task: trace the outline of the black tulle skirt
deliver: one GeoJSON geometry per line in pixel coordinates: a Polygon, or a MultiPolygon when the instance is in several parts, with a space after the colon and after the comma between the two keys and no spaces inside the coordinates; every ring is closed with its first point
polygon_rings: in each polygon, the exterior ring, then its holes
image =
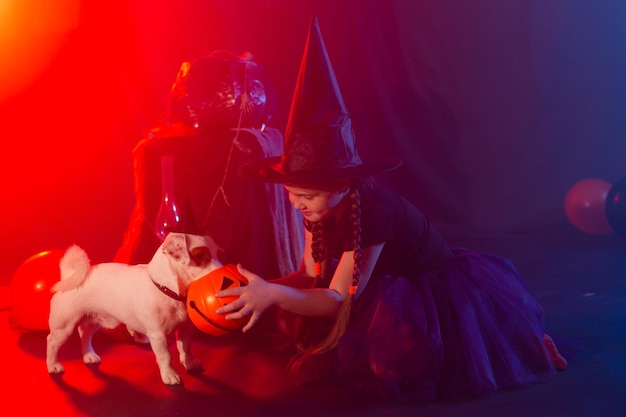
{"type": "Polygon", "coordinates": [[[342,381],[342,385],[357,393],[384,397],[395,396],[405,401],[452,400],[485,394],[495,391],[517,388],[544,381],[557,371],[544,344],[543,310],[528,290],[517,269],[506,259],[490,254],[457,248],[452,259],[436,270],[413,277],[373,276],[362,294],[353,305],[348,329],[341,338],[331,360],[326,356],[323,363],[332,367],[333,376],[342,381]]]}

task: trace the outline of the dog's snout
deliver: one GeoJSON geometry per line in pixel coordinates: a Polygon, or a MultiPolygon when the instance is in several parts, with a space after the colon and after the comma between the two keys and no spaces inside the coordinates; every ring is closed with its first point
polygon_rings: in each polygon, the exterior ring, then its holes
{"type": "Polygon", "coordinates": [[[199,266],[205,266],[209,264],[212,260],[212,255],[208,247],[198,247],[196,248],[192,248],[189,253],[191,261],[194,265],[199,266]]]}

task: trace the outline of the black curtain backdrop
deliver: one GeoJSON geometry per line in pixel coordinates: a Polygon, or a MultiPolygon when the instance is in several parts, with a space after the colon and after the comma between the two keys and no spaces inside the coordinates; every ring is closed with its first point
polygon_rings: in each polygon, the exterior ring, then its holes
{"type": "Polygon", "coordinates": [[[0,212],[4,228],[2,272],[6,278],[25,258],[41,250],[81,244],[96,262],[111,260],[123,238],[134,201],[131,151],[147,130],[157,125],[166,111],[168,91],[182,62],[219,49],[251,53],[265,68],[276,93],[277,110],[270,124],[283,132],[310,19],[317,14],[335,72],[351,115],[361,156],[398,156],[406,161],[402,169],[380,176],[378,181],[416,202],[448,238],[524,234],[582,234],[566,220],[563,208],[564,196],[573,184],[590,176],[614,182],[626,176],[626,2],[619,0],[338,0],[316,1],[286,0],[179,0],[172,2],[119,1],[80,1],[79,18],[43,71],[28,87],[0,101],[0,121],[4,127],[1,167],[5,194],[0,212]]]}

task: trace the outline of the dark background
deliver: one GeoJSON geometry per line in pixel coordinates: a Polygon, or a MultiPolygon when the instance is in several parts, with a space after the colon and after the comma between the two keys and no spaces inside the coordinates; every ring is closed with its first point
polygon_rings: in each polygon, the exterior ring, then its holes
{"type": "MultiPolygon", "coordinates": [[[[401,156],[406,165],[378,179],[418,204],[449,239],[513,235],[581,235],[566,219],[563,207],[566,192],[575,182],[592,177],[614,182],[626,176],[626,44],[626,3],[620,0],[342,0],[338,1],[264,0],[91,1],[69,0],[43,2],[27,0],[0,37],[0,135],[3,146],[0,155],[2,242],[1,277],[6,280],[20,263],[35,252],[79,243],[95,262],[111,260],[122,241],[134,202],[131,150],[150,128],[156,126],[165,114],[168,91],[182,62],[219,49],[250,53],[264,66],[277,96],[277,111],[270,125],[283,131],[311,16],[316,13],[344,98],[351,113],[361,155],[401,156]]],[[[10,14],[0,8],[0,21],[10,14]]]]}

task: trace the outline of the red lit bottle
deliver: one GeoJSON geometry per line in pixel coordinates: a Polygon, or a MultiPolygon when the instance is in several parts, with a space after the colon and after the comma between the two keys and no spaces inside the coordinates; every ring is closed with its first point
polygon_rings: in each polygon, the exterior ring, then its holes
{"type": "Polygon", "coordinates": [[[177,206],[174,197],[174,184],[173,157],[170,155],[163,155],[161,158],[161,201],[155,224],[155,233],[162,242],[168,233],[176,229],[180,222],[180,218],[177,206]]]}

